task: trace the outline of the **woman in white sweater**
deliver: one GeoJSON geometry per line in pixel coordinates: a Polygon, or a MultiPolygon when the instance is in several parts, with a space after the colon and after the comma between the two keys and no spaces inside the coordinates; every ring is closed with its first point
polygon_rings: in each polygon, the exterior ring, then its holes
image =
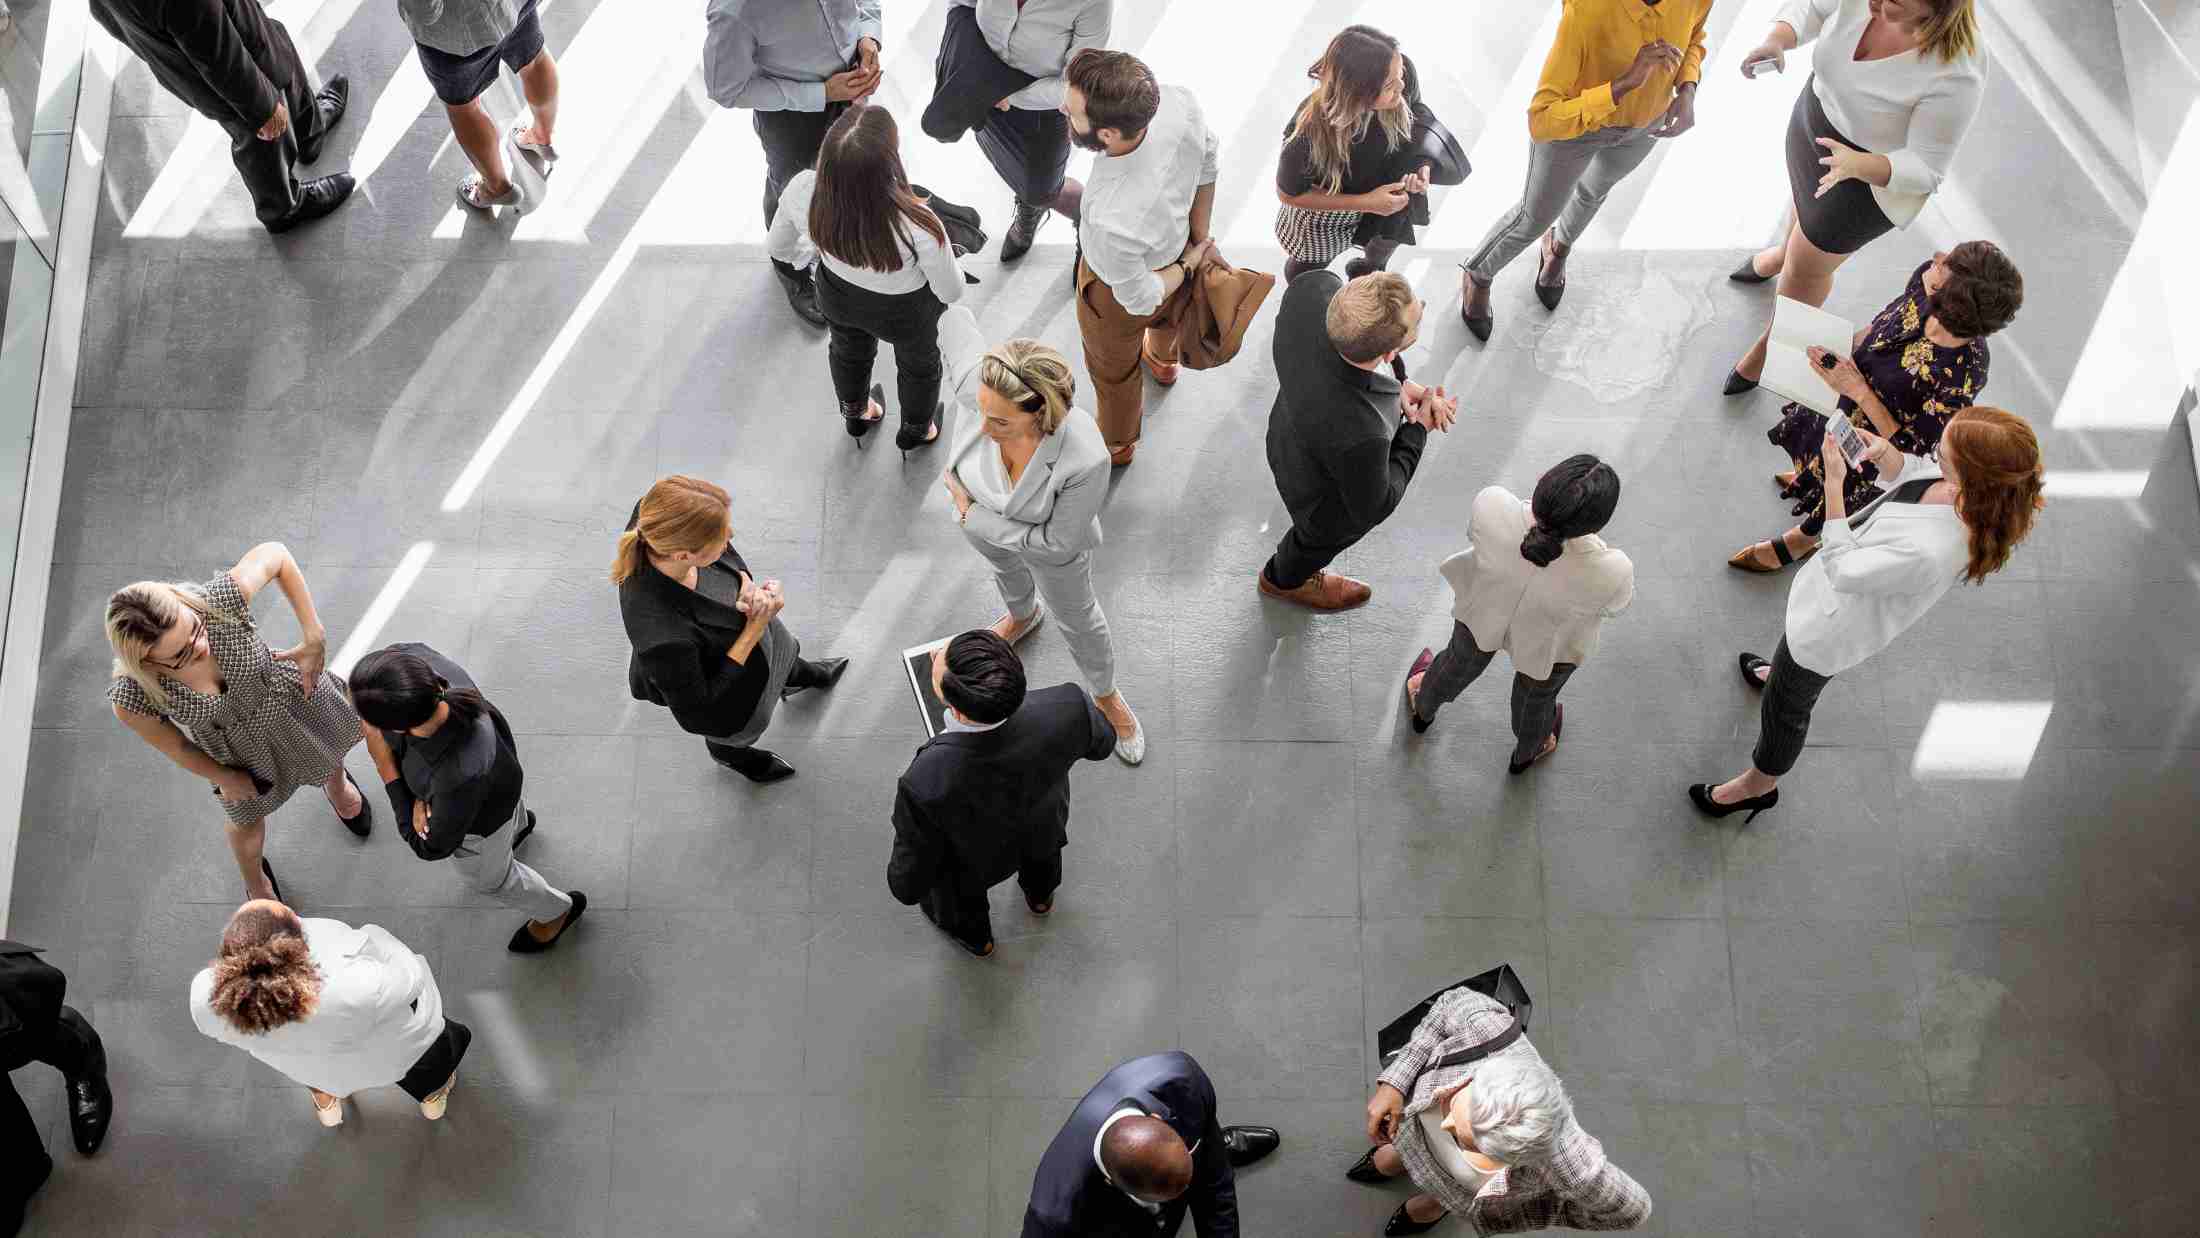
{"type": "MultiPolygon", "coordinates": [[[[1744,77],[1785,66],[1787,52],[1812,42],[1812,76],[1798,95],[1787,132],[1786,152],[1793,206],[1793,223],[1784,241],[1753,256],[1730,278],[1748,284],[1779,277],[1779,295],[1821,306],[1830,293],[1835,272],[1855,251],[1892,229],[1910,225],[1943,181],[1980,105],[1984,83],[1973,0],[1787,0],[1764,43],[1743,58],[1744,77]]],[[[1725,390],[1729,396],[1752,390],[1761,376],[1770,325],[1731,372],[1725,390]]]]}
{"type": "Polygon", "coordinates": [[[797,173],[783,189],[766,244],[772,260],[789,271],[816,264],[817,305],[830,327],[829,368],[847,433],[861,442],[883,417],[884,388],[870,383],[880,340],[894,346],[901,411],[896,444],[904,452],[937,441],[942,364],[936,331],[940,313],[963,296],[965,281],[944,224],[910,184],[899,155],[897,127],[886,108],[857,103],[829,128],[818,153],[816,170],[797,173]]]}
{"type": "Polygon", "coordinates": [[[1824,439],[1821,463],[1828,484],[1822,550],[1800,569],[1789,595],[1784,637],[1770,662],[1751,652],[1739,654],[1740,671],[1750,687],[1763,689],[1759,735],[1750,770],[1719,784],[1692,784],[1688,794],[1700,811],[1716,819],[1743,810],[1754,816],[1778,803],[1777,784],[1801,755],[1815,702],[1831,677],[1854,669],[1917,622],[1961,579],[1977,585],[2006,564],[2014,549],[2030,532],[2041,506],[2044,473],[2038,440],[2026,421],[2001,409],[1972,405],[1951,418],[1940,441],[1938,462],[1909,457],[1875,434],[1860,430],[1886,492],[1851,519],[1845,509],[1846,460],[1830,432],[1824,439]]]}
{"type": "Polygon", "coordinates": [[[1615,511],[1621,488],[1616,473],[1594,455],[1580,454],[1560,462],[1539,479],[1531,504],[1499,486],[1484,488],[1472,505],[1469,548],[1447,559],[1439,569],[1455,590],[1454,626],[1450,642],[1441,654],[1422,648],[1405,681],[1405,699],[1414,732],[1425,732],[1437,712],[1480,675],[1500,648],[1513,659],[1512,722],[1517,742],[1507,769],[1516,776],[1556,749],[1563,726],[1563,709],[1555,700],[1569,677],[1595,650],[1603,620],[1618,615],[1633,599],[1633,569],[1628,557],[1596,536],[1615,511]]]}
{"type": "Polygon", "coordinates": [[[231,915],[216,959],[195,977],[189,994],[195,1026],[209,1037],[240,1048],[310,1090],[320,1123],[332,1127],[343,1122],[343,1099],[353,1091],[395,1083],[417,1101],[425,1118],[440,1119],[472,1035],[466,1026],[446,1017],[428,962],[377,924],[355,929],[337,920],[303,919],[281,902],[253,899],[231,915]]]}

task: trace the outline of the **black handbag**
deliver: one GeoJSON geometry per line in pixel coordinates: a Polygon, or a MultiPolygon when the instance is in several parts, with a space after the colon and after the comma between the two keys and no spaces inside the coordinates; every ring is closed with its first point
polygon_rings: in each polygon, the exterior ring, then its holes
{"type": "MultiPolygon", "coordinates": [[[[912,189],[942,223],[953,252],[958,256],[982,251],[989,239],[982,227],[982,219],[974,208],[954,203],[939,197],[923,186],[913,184],[912,189]]],[[[974,284],[980,282],[976,277],[964,272],[965,283],[974,284]]]]}
{"type": "Polygon", "coordinates": [[[1532,1016],[1533,1002],[1516,972],[1506,963],[1440,989],[1382,1028],[1378,1034],[1379,1062],[1385,1068],[1402,1051],[1438,999],[1454,989],[1464,987],[1497,1000],[1507,1008],[1514,1020],[1513,1028],[1482,1045],[1450,1055],[1438,1062],[1431,1062],[1428,1069],[1458,1064],[1491,1054],[1509,1045],[1525,1032],[1532,1016]]]}
{"type": "Polygon", "coordinates": [[[1455,137],[1426,104],[1417,102],[1413,106],[1414,126],[1403,152],[1403,167],[1410,171],[1426,165],[1430,170],[1430,184],[1442,186],[1455,186],[1463,183],[1471,173],[1471,166],[1466,153],[1455,137]]]}

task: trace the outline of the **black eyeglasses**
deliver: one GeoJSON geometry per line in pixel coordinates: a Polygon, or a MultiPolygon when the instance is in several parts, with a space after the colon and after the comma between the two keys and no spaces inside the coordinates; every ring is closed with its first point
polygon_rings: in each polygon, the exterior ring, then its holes
{"type": "Polygon", "coordinates": [[[167,661],[148,655],[145,660],[150,664],[162,669],[180,671],[197,659],[195,650],[198,640],[206,633],[203,618],[194,612],[192,634],[186,644],[184,651],[173,661],[167,661]]]}

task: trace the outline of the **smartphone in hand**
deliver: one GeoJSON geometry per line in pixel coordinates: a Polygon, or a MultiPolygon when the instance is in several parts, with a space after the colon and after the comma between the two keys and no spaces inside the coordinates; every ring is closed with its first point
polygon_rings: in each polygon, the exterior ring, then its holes
{"type": "Polygon", "coordinates": [[[1844,457],[1852,469],[1860,467],[1869,458],[1869,447],[1854,425],[1845,417],[1836,417],[1829,420],[1829,426],[1844,457]]]}

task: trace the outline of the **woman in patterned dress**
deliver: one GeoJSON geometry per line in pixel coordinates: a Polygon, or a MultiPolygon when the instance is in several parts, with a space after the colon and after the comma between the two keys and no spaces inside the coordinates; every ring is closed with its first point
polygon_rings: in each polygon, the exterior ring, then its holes
{"type": "Polygon", "coordinates": [[[361,740],[361,725],[337,677],[325,670],[326,638],[301,570],[286,546],[270,541],[254,547],[231,569],[202,584],[141,582],[115,592],[106,609],[106,629],[116,659],[108,696],[117,719],[184,770],[210,781],[227,818],[227,834],[249,897],[282,899],[263,853],[265,819],[302,786],[319,785],[342,823],[362,838],[371,827],[371,807],[343,767],[343,756],[361,740]],[[251,611],[254,596],[270,582],[278,584],[300,623],[302,642],[287,650],[273,651],[258,633],[251,611]]]}
{"type": "MultiPolygon", "coordinates": [[[[1823,349],[1810,350],[1818,375],[1841,396],[1837,405],[1856,427],[1883,437],[1904,454],[1932,458],[1949,419],[1976,400],[1987,380],[1989,356],[1985,338],[2009,324],[2022,304],[2023,278],[2009,258],[1991,242],[1973,240],[1936,255],[1912,274],[1905,290],[1855,336],[1852,358],[1834,358],[1823,349]]],[[[1773,573],[1815,551],[1825,517],[1820,451],[1828,423],[1823,413],[1789,402],[1767,439],[1788,454],[1792,467],[1773,476],[1801,522],[1776,538],[1747,546],[1730,557],[1728,566],[1748,572],[1773,573]]],[[[1857,511],[1880,493],[1876,470],[1868,461],[1846,474],[1846,510],[1857,511]]]]}
{"type": "Polygon", "coordinates": [[[1360,246],[1366,255],[1347,264],[1347,278],[1384,269],[1398,245],[1416,243],[1412,209],[1418,195],[1424,212],[1429,169],[1396,167],[1413,153],[1407,148],[1420,91],[1413,66],[1392,37],[1370,26],[1354,25],[1337,34],[1309,75],[1318,83],[1287,126],[1277,172],[1278,213],[1274,230],[1287,255],[1285,281],[1326,266],[1349,247],[1360,246]]]}

